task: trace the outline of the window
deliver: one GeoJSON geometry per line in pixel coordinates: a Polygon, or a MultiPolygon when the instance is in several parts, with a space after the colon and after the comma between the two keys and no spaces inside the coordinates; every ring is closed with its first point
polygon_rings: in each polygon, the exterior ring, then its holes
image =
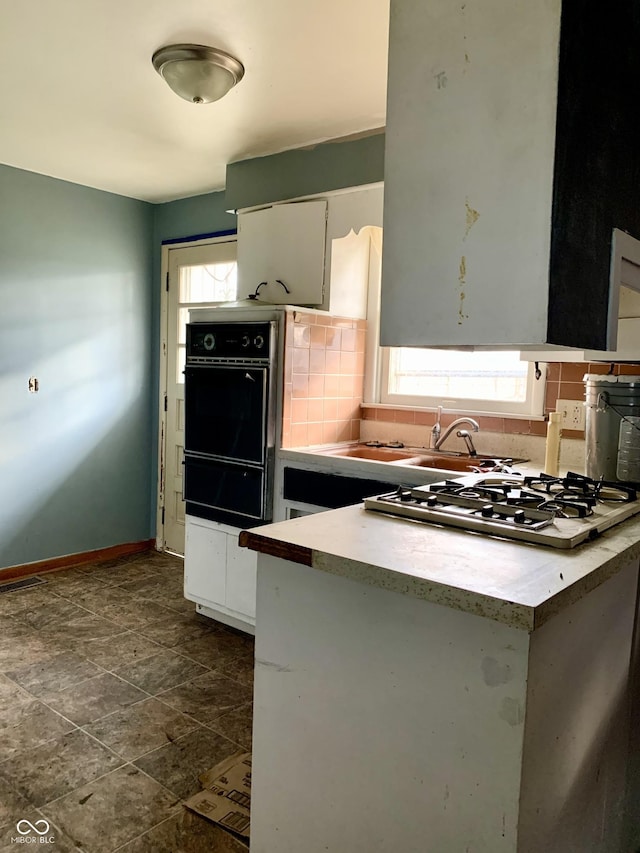
{"type": "Polygon", "coordinates": [[[237,296],[237,264],[235,260],[227,262],[184,266],[179,267],[179,296],[177,321],[178,327],[178,356],[176,366],[176,382],[184,383],[186,340],[186,328],[190,309],[202,305],[213,304],[226,301],[234,301],[237,296]]]}
{"type": "Polygon", "coordinates": [[[534,365],[520,360],[519,353],[511,351],[479,352],[409,348],[386,348],[381,350],[381,403],[425,407],[443,405],[448,409],[503,414],[526,415],[542,415],[544,399],[544,377],[536,381],[534,365]]]}

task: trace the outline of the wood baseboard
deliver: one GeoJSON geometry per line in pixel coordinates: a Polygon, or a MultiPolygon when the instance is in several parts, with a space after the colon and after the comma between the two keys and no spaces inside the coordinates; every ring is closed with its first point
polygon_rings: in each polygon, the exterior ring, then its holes
{"type": "Polygon", "coordinates": [[[73,554],[6,568],[0,570],[0,583],[11,580],[31,575],[36,575],[57,570],[76,567],[88,564],[103,562],[134,554],[151,550],[155,551],[155,539],[149,539],[138,542],[121,544],[91,551],[73,554]]]}

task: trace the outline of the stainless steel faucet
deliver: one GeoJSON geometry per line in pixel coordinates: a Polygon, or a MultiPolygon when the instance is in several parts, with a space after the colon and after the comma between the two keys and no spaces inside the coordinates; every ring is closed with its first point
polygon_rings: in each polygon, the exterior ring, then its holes
{"type": "MultiPolygon", "coordinates": [[[[474,419],[467,417],[461,417],[452,422],[445,431],[441,434],[440,420],[441,408],[439,406],[437,424],[432,428],[430,447],[435,450],[439,450],[455,428],[463,424],[468,424],[474,432],[479,432],[479,424],[474,419]],[[437,426],[437,434],[433,434],[437,426]]],[[[470,433],[465,429],[459,429],[456,434],[465,441],[470,456],[477,455],[470,433]]]]}
{"type": "Polygon", "coordinates": [[[433,427],[431,431],[430,436],[429,449],[435,449],[436,445],[440,438],[441,432],[441,424],[442,406],[438,406],[437,411],[436,422],[433,427]]]}

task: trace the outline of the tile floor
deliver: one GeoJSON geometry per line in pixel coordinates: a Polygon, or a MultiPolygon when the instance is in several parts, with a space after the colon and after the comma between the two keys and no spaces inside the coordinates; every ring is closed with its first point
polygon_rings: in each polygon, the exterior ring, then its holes
{"type": "Polygon", "coordinates": [[[0,851],[15,849],[16,825],[19,820],[48,820],[56,842],[46,848],[56,853],[71,851],[90,853],[242,853],[248,846],[182,807],[182,800],[201,788],[197,776],[230,754],[251,747],[253,639],[197,615],[182,595],[182,560],[156,552],[42,575],[44,583],[20,590],[0,593],[0,851]]]}

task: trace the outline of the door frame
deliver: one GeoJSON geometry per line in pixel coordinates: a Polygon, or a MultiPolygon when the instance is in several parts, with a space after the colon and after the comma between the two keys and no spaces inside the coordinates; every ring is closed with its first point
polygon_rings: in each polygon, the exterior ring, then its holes
{"type": "Polygon", "coordinates": [[[202,236],[163,241],[161,248],[160,290],[161,294],[160,309],[160,322],[158,372],[158,434],[156,508],[156,550],[164,551],[165,542],[164,529],[165,495],[167,419],[167,396],[168,380],[167,369],[168,323],[169,319],[168,311],[169,258],[171,249],[192,248],[224,242],[228,242],[230,237],[237,237],[237,229],[230,229],[202,236]]]}

